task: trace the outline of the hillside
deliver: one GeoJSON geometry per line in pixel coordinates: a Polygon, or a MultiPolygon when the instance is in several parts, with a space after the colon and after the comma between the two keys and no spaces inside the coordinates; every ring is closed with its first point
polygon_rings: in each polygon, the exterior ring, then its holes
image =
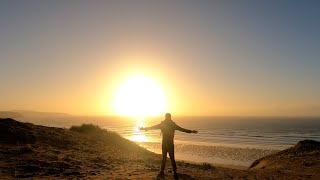
{"type": "Polygon", "coordinates": [[[259,159],[252,163],[249,169],[252,170],[256,170],[273,171],[273,170],[285,172],[298,175],[296,177],[303,176],[311,176],[317,173],[319,176],[320,170],[320,142],[315,141],[311,140],[305,140],[301,141],[295,146],[279,152],[259,159]]]}
{"type": "Polygon", "coordinates": [[[73,176],[82,177],[90,175],[97,175],[114,168],[128,158],[127,155],[130,154],[130,159],[134,159],[142,161],[146,161],[150,159],[154,159],[158,156],[125,139],[114,133],[99,129],[92,129],[81,133],[64,129],[34,125],[29,123],[23,123],[10,119],[0,119],[0,155],[1,159],[0,164],[1,174],[10,177],[33,177],[37,176],[42,177],[50,176],[57,177],[66,177],[73,176]]]}

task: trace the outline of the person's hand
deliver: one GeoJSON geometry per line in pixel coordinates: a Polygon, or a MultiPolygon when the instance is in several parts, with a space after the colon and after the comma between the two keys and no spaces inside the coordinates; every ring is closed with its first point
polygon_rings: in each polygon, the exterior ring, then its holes
{"type": "Polygon", "coordinates": [[[139,127],[139,130],[145,130],[145,128],[143,127],[139,127]]]}
{"type": "Polygon", "coordinates": [[[192,133],[196,133],[195,134],[199,132],[196,130],[192,130],[192,133]]]}

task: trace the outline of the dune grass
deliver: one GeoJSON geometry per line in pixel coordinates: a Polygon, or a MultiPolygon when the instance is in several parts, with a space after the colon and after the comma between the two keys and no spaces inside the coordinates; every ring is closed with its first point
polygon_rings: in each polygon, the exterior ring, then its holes
{"type": "Polygon", "coordinates": [[[105,129],[100,128],[98,125],[88,124],[84,124],[80,126],[71,126],[69,130],[72,131],[85,134],[94,133],[104,133],[108,131],[105,129]]]}

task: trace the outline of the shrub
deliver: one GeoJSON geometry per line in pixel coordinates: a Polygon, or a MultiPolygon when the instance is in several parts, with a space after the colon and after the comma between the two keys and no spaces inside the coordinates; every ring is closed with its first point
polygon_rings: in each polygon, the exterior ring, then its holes
{"type": "Polygon", "coordinates": [[[203,169],[206,170],[213,170],[214,168],[211,164],[207,163],[203,163],[202,166],[203,169]]]}
{"type": "Polygon", "coordinates": [[[99,126],[91,124],[84,124],[80,126],[72,126],[70,129],[70,131],[74,131],[75,132],[88,134],[91,133],[89,134],[94,133],[102,133],[106,131],[106,130],[101,129],[99,126]]]}

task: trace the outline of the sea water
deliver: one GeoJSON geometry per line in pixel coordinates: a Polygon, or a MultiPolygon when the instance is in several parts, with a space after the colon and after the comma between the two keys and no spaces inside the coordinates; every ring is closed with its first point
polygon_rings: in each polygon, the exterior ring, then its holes
{"type": "MultiPolygon", "coordinates": [[[[180,126],[185,128],[198,130],[199,134],[190,134],[176,131],[175,136],[175,146],[176,158],[181,160],[199,162],[205,162],[214,164],[239,166],[246,167],[250,166],[253,161],[259,158],[267,155],[293,146],[299,141],[306,139],[311,139],[320,141],[320,119],[316,118],[301,118],[273,117],[177,117],[174,121],[180,126]]],[[[137,124],[146,126],[155,125],[161,122],[161,119],[152,119],[145,122],[129,123],[125,126],[105,126],[105,128],[115,131],[127,138],[136,142],[141,146],[149,150],[157,153],[161,153],[161,130],[137,131],[137,124]]]]}
{"type": "MultiPolygon", "coordinates": [[[[298,142],[305,139],[310,139],[320,141],[320,118],[300,117],[238,117],[174,117],[173,120],[180,126],[187,129],[198,130],[198,134],[191,134],[175,131],[175,153],[176,159],[202,163],[204,162],[214,164],[239,167],[248,167],[254,160],[267,155],[293,146],[298,142]]],[[[97,125],[110,131],[114,131],[126,138],[135,142],[141,146],[149,150],[157,153],[161,153],[161,130],[139,131],[140,126],[144,127],[158,124],[164,119],[159,117],[155,118],[141,119],[106,117],[62,117],[60,118],[53,118],[41,119],[34,123],[50,126],[63,127],[69,128],[72,125],[79,125],[83,123],[92,123],[97,125]]]]}

